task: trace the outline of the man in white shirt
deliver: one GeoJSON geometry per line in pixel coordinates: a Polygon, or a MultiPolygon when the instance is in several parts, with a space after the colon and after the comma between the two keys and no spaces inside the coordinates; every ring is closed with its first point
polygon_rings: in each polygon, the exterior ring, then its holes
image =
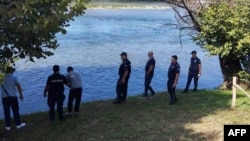
{"type": "Polygon", "coordinates": [[[72,108],[73,102],[75,99],[75,105],[74,109],[75,115],[78,115],[79,113],[79,108],[81,103],[82,91],[82,84],[81,77],[78,73],[73,70],[73,67],[68,67],[67,72],[69,73],[66,76],[66,77],[68,80],[70,84],[70,90],[68,100],[68,114],[71,115],[72,115],[72,108]]]}
{"type": "Polygon", "coordinates": [[[19,129],[25,126],[26,124],[21,122],[20,118],[19,109],[18,99],[16,93],[17,93],[16,89],[16,87],[20,95],[20,99],[23,100],[23,98],[22,89],[20,84],[15,76],[13,76],[15,69],[11,67],[7,67],[6,71],[6,74],[3,80],[3,84],[1,86],[1,94],[3,107],[4,111],[5,123],[6,124],[5,129],[8,131],[12,130],[11,129],[11,124],[10,109],[12,109],[16,125],[16,128],[19,129]]]}

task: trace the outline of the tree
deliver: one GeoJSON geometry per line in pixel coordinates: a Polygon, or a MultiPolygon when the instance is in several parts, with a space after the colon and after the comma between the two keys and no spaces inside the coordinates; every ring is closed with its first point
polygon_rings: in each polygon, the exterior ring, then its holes
{"type": "MultiPolygon", "coordinates": [[[[59,46],[57,42],[56,35],[58,33],[66,34],[65,27],[69,26],[69,21],[74,20],[74,17],[84,14],[85,5],[89,0],[1,0],[0,3],[0,69],[3,73],[7,65],[13,65],[16,60],[23,59],[25,58],[29,60],[34,62],[35,59],[44,58],[53,55],[53,51],[59,46]]],[[[4,74],[0,74],[0,78],[2,78],[4,74]]]]}
{"type": "Polygon", "coordinates": [[[218,55],[220,60],[222,72],[224,77],[225,87],[229,86],[231,85],[227,83],[230,82],[233,76],[238,75],[242,71],[249,73],[248,68],[248,57],[250,53],[250,7],[238,2],[232,5],[222,2],[224,3],[220,3],[211,5],[207,8],[200,12],[198,19],[201,26],[201,30],[195,38],[196,42],[207,50],[213,55],[218,55]]]}
{"type": "MultiPolygon", "coordinates": [[[[247,5],[241,5],[240,8],[234,8],[234,6],[241,4],[243,0],[240,3],[235,0],[163,0],[171,5],[176,13],[178,22],[177,26],[180,31],[180,37],[183,30],[187,30],[191,31],[192,38],[200,45],[206,49],[212,55],[218,55],[221,69],[224,78],[224,82],[221,88],[231,88],[232,84],[231,82],[232,76],[237,74],[243,70],[249,70],[249,64],[247,63],[249,60],[248,40],[249,28],[245,25],[250,23],[247,20],[247,11],[244,11],[245,15],[244,14],[240,15],[243,11],[239,11],[241,8],[250,10],[247,5]],[[223,8],[219,7],[218,11],[214,8],[217,6],[223,6],[221,5],[228,6],[223,8]],[[244,22],[240,21],[241,16],[245,18],[244,22]],[[236,31],[239,27],[242,31],[236,31]],[[242,24],[247,21],[244,25],[244,27],[242,24]],[[245,32],[244,34],[239,32],[245,32]],[[235,20],[232,18],[236,18],[235,20]],[[233,26],[237,25],[237,27],[233,26]]],[[[241,73],[243,74],[248,74],[249,71],[243,71],[248,73],[241,73]]],[[[244,3],[250,3],[245,0],[244,3]]]]}
{"type": "Polygon", "coordinates": [[[45,58],[49,56],[53,55],[52,50],[56,49],[59,46],[56,39],[56,34],[60,32],[65,35],[66,33],[65,27],[69,26],[69,21],[75,17],[84,14],[85,5],[89,0],[1,0],[0,3],[0,65],[1,63],[0,70],[7,63],[14,63],[15,59],[21,59],[26,58],[34,62],[34,59],[45,58]]]}

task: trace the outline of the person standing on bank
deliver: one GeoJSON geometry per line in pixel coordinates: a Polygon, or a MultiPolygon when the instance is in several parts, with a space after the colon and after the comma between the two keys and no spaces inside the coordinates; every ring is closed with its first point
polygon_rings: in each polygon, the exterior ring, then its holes
{"type": "Polygon", "coordinates": [[[10,108],[11,108],[13,113],[16,125],[16,128],[19,129],[27,125],[25,124],[27,123],[22,123],[20,119],[19,109],[19,105],[17,95],[16,96],[17,90],[20,95],[20,100],[22,100],[24,99],[21,86],[17,79],[13,74],[15,70],[15,69],[11,67],[7,67],[6,71],[6,74],[3,80],[3,82],[1,86],[1,92],[3,108],[4,111],[5,125],[6,123],[5,128],[8,132],[9,131],[11,130],[11,125],[10,108]]]}
{"type": "Polygon", "coordinates": [[[71,115],[72,115],[72,107],[74,99],[75,101],[75,110],[74,108],[75,112],[74,110],[75,113],[73,114],[78,115],[79,113],[79,108],[81,103],[82,89],[82,84],[81,77],[78,73],[73,70],[73,67],[68,67],[67,69],[68,75],[67,73],[66,77],[70,84],[70,90],[68,100],[68,114],[71,115]]]}
{"type": "Polygon", "coordinates": [[[145,84],[144,82],[145,87],[145,91],[143,97],[147,97],[148,95],[148,90],[150,90],[151,94],[152,94],[150,98],[153,98],[155,94],[155,92],[151,86],[150,86],[152,78],[153,78],[154,74],[155,63],[156,63],[154,58],[153,56],[153,52],[151,51],[147,53],[149,54],[148,55],[149,59],[146,64],[145,69],[145,84]]]}
{"type": "Polygon", "coordinates": [[[170,96],[170,100],[169,105],[171,105],[178,101],[177,100],[175,91],[179,76],[180,70],[180,66],[177,61],[178,59],[179,58],[175,55],[173,55],[172,58],[171,63],[169,67],[168,74],[168,83],[167,81],[168,92],[170,96]]]}
{"type": "Polygon", "coordinates": [[[131,63],[128,59],[127,57],[127,53],[125,52],[123,52],[119,55],[121,56],[122,64],[120,66],[119,70],[118,74],[119,72],[119,77],[116,88],[117,97],[115,102],[113,103],[116,104],[121,104],[122,102],[126,102],[127,92],[128,86],[128,82],[130,77],[131,69],[131,63]]]}
{"type": "Polygon", "coordinates": [[[47,97],[47,92],[48,94],[48,99],[47,103],[50,109],[49,110],[50,121],[53,122],[55,118],[55,106],[57,103],[57,108],[58,116],[60,120],[64,119],[63,112],[63,103],[65,98],[64,91],[64,85],[70,86],[65,76],[59,73],[60,69],[58,65],[54,65],[53,67],[53,71],[54,73],[48,77],[46,85],[44,92],[44,97],[47,97]]]}
{"type": "Polygon", "coordinates": [[[188,78],[185,89],[184,89],[183,93],[189,92],[188,91],[189,87],[191,83],[192,79],[194,79],[194,87],[193,92],[196,92],[197,91],[198,81],[198,80],[201,75],[201,70],[202,68],[200,59],[197,57],[197,53],[196,51],[192,51],[191,53],[192,55],[191,59],[190,63],[191,62],[189,67],[188,78]]]}

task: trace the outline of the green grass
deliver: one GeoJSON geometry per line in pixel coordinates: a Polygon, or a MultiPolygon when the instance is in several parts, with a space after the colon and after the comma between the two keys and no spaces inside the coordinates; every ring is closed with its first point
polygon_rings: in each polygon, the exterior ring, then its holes
{"type": "MultiPolygon", "coordinates": [[[[172,106],[168,105],[169,96],[165,93],[160,93],[153,99],[141,99],[137,97],[130,97],[126,103],[119,105],[113,105],[111,101],[100,101],[88,103],[84,103],[81,107],[81,114],[77,117],[72,117],[63,121],[57,121],[54,123],[49,123],[47,113],[40,113],[24,116],[21,117],[27,124],[26,128],[19,130],[14,129],[10,132],[5,131],[3,128],[0,129],[0,141],[65,141],[138,141],[217,141],[223,139],[223,124],[249,124],[250,118],[250,99],[240,93],[237,96],[237,105],[235,110],[230,110],[231,98],[231,92],[227,91],[208,91],[204,90],[196,93],[183,94],[178,91],[178,102],[172,106]]],[[[0,127],[5,127],[4,126],[4,122],[0,120],[0,127]]]]}

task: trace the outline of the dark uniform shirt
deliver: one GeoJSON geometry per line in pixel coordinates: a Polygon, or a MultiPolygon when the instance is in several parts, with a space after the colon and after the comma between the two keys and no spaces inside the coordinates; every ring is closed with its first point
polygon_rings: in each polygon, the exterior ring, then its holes
{"type": "Polygon", "coordinates": [[[61,94],[59,95],[63,94],[64,90],[64,84],[68,84],[68,82],[65,76],[57,73],[54,74],[49,76],[47,80],[47,86],[49,86],[49,91],[48,89],[49,94],[61,94]]]}
{"type": "Polygon", "coordinates": [[[130,77],[131,69],[131,62],[127,59],[125,60],[124,60],[120,66],[119,70],[118,74],[119,73],[120,78],[122,78],[126,70],[127,72],[128,70],[128,77],[130,77]]]}
{"type": "Polygon", "coordinates": [[[174,80],[176,76],[176,73],[180,73],[180,65],[177,63],[173,64],[172,62],[169,67],[168,74],[169,81],[170,80],[174,80]]]}
{"type": "Polygon", "coordinates": [[[147,62],[147,63],[145,67],[145,73],[147,73],[150,67],[150,65],[153,65],[153,70],[147,75],[154,75],[155,61],[155,59],[154,58],[150,58],[147,62]]]}
{"type": "Polygon", "coordinates": [[[191,73],[198,73],[199,71],[199,64],[201,64],[201,62],[199,58],[197,57],[194,58],[194,57],[191,58],[191,62],[190,65],[191,63],[189,70],[191,73]]]}

